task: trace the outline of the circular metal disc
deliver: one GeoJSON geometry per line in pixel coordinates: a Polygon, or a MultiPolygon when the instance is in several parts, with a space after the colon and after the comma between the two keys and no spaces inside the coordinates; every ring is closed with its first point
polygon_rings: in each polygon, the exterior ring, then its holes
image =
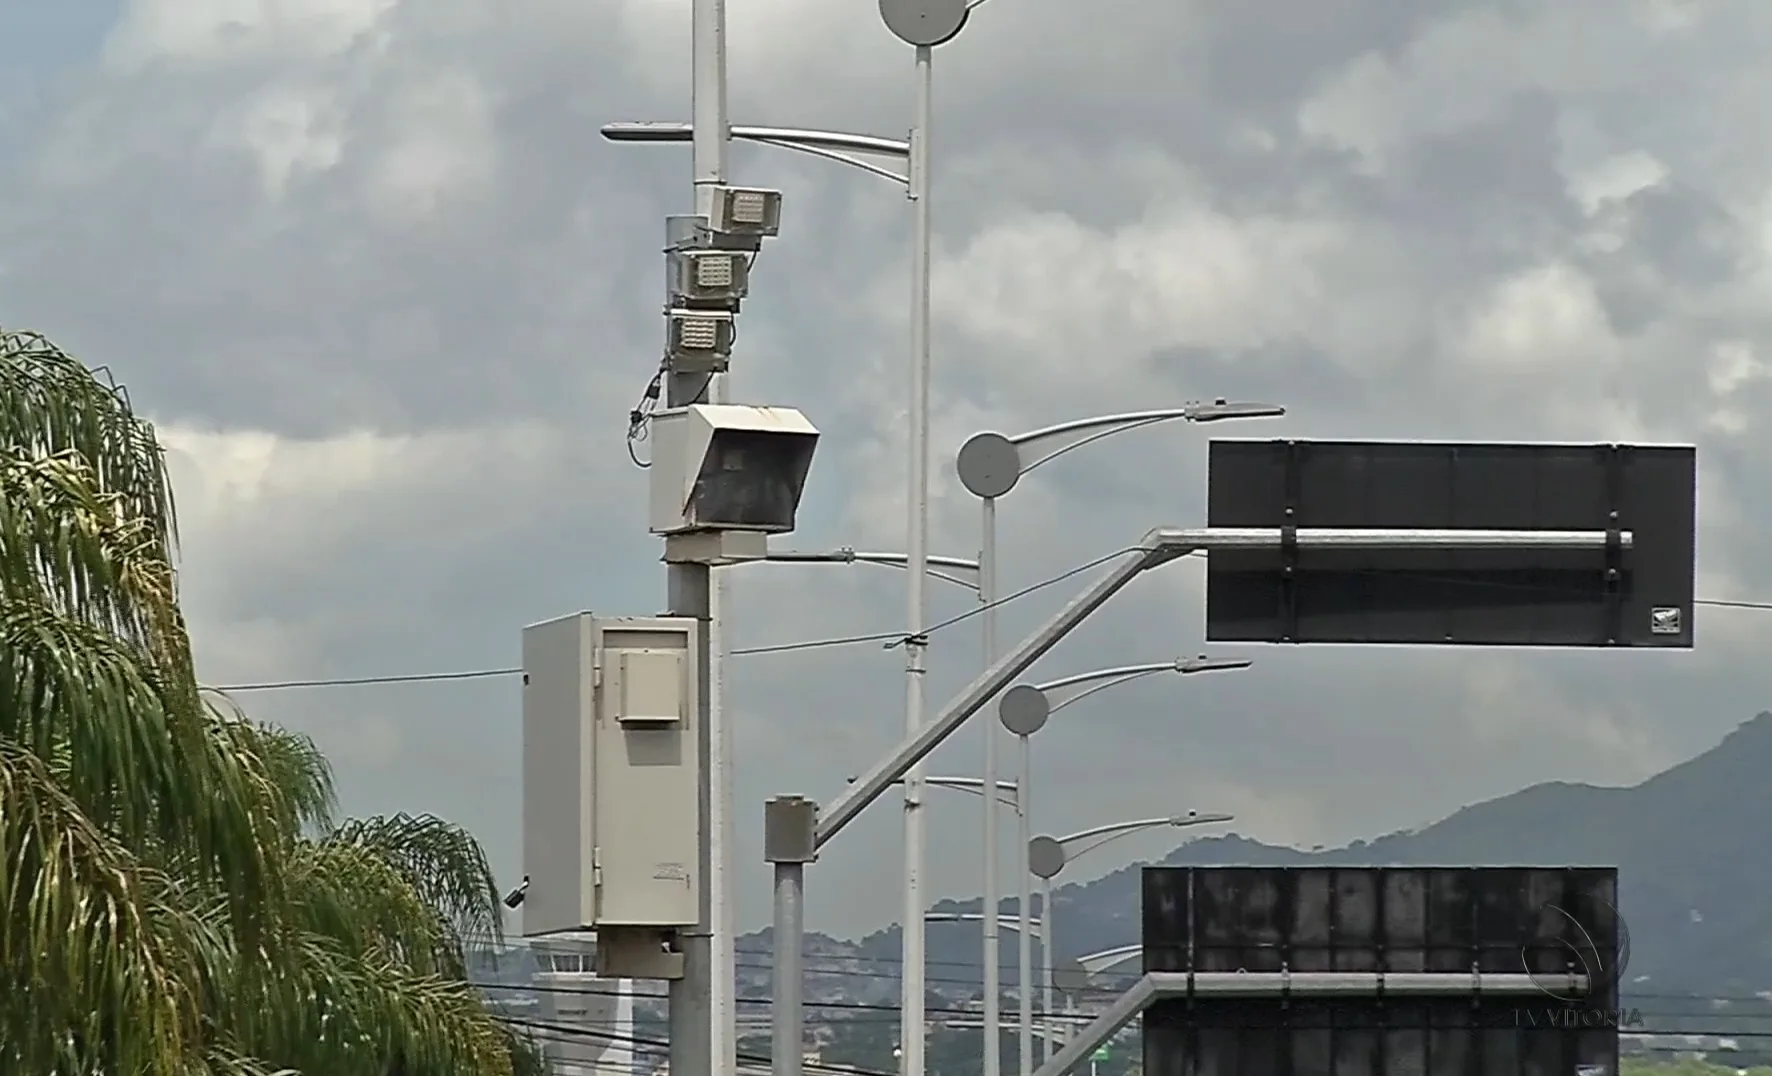
{"type": "Polygon", "coordinates": [[[1079,993],[1089,988],[1092,978],[1080,961],[1072,958],[1058,963],[1052,970],[1054,988],[1064,993],[1071,994],[1079,993]]]}
{"type": "Polygon", "coordinates": [[[906,43],[920,47],[939,46],[954,37],[963,29],[968,16],[968,0],[880,0],[879,8],[882,19],[890,31],[906,43]]]}
{"type": "Polygon", "coordinates": [[[983,432],[973,436],[964,443],[957,456],[956,467],[962,485],[975,496],[982,498],[1001,497],[1013,489],[1020,477],[1021,465],[1019,450],[1008,438],[999,433],[983,432]]]}
{"type": "Polygon", "coordinates": [[[1042,835],[1030,839],[1027,848],[1027,861],[1030,872],[1037,877],[1044,879],[1051,879],[1061,872],[1068,860],[1061,842],[1054,837],[1042,835]]]}
{"type": "Polygon", "coordinates": [[[1004,728],[1015,736],[1030,736],[1039,731],[1046,723],[1051,711],[1050,701],[1044,692],[1032,685],[1018,685],[1009,689],[999,700],[999,718],[1004,728]]]}

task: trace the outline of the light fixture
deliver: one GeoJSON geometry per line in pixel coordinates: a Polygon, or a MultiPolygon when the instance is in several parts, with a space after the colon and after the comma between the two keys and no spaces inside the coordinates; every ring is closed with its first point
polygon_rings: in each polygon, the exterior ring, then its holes
{"type": "MultiPolygon", "coordinates": [[[[667,345],[671,356],[686,372],[692,372],[686,362],[721,363],[731,354],[734,336],[734,320],[731,313],[722,311],[674,309],[667,312],[668,328],[667,345]]],[[[721,368],[716,365],[704,366],[704,370],[721,368]]]]}
{"type": "Polygon", "coordinates": [[[740,301],[748,292],[749,259],[743,252],[712,249],[693,249],[673,252],[671,256],[674,269],[673,290],[678,297],[690,302],[740,301]]]}
{"type": "Polygon", "coordinates": [[[779,231],[782,195],[780,191],[753,188],[720,187],[715,189],[709,228],[716,233],[752,236],[776,236],[779,231]]]}

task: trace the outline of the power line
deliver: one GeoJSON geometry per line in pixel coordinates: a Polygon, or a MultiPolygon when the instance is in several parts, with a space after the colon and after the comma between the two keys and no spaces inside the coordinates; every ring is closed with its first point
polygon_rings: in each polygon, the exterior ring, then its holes
{"type": "MultiPolygon", "coordinates": [[[[261,682],[216,686],[212,690],[224,693],[244,693],[283,690],[459,681],[522,675],[521,667],[512,667],[422,674],[404,674],[261,682]]],[[[911,638],[902,632],[880,632],[733,649],[732,656],[751,656],[799,652],[882,641],[891,649],[911,638]]],[[[991,603],[979,606],[926,629],[924,637],[960,624],[986,611],[1019,599],[1136,550],[1129,547],[1110,553],[991,603]]],[[[1696,606],[1755,611],[1772,611],[1772,601],[1696,598],[1696,606]]],[[[1450,578],[1428,581],[1495,589],[1564,592],[1563,588],[1522,584],[1504,584],[1450,578]]]]}
{"type": "MultiPolygon", "coordinates": [[[[522,675],[521,667],[512,667],[424,674],[408,674],[263,682],[216,686],[209,689],[223,694],[318,688],[456,681],[522,675]]],[[[988,610],[997,608],[1063,582],[1126,554],[1138,551],[1136,547],[1127,547],[1099,557],[989,603],[976,606],[966,612],[925,629],[922,638],[961,624],[988,610]]],[[[902,631],[894,631],[825,638],[734,649],[729,652],[733,657],[797,652],[874,642],[885,642],[889,650],[912,638],[902,631]]]]}
{"type": "MultiPolygon", "coordinates": [[[[494,1018],[508,1025],[568,1038],[585,1039],[657,1053],[668,1052],[669,1040],[646,1038],[563,1024],[529,1020],[523,1018],[500,1014],[494,1018]]],[[[802,1066],[806,1071],[843,1076],[890,1076],[885,1073],[854,1067],[807,1062],[802,1066]]],[[[735,1060],[744,1063],[766,1065],[770,1063],[770,1057],[739,1052],[735,1060]]]]}

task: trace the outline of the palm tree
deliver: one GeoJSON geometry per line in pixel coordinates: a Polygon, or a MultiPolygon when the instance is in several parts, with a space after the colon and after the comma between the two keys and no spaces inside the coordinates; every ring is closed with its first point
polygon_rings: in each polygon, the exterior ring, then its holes
{"type": "Polygon", "coordinates": [[[526,1039],[496,1019],[465,980],[466,940],[499,931],[498,892],[481,849],[465,831],[429,816],[336,822],[331,774],[310,740],[248,719],[232,701],[199,688],[176,592],[174,506],[155,431],[103,370],[88,369],[36,334],[0,332],[0,863],[0,962],[8,986],[0,1000],[0,1069],[60,1076],[263,1076],[284,1071],[329,1076],[521,1076],[541,1069],[526,1039]]]}

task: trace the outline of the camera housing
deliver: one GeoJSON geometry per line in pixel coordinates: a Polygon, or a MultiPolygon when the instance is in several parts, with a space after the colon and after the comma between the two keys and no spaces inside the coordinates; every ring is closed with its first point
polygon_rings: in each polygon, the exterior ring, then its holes
{"type": "Polygon", "coordinates": [[[664,536],[716,532],[784,533],[794,530],[797,511],[820,433],[800,412],[792,408],[699,404],[658,410],[651,416],[650,530],[664,536]]]}

